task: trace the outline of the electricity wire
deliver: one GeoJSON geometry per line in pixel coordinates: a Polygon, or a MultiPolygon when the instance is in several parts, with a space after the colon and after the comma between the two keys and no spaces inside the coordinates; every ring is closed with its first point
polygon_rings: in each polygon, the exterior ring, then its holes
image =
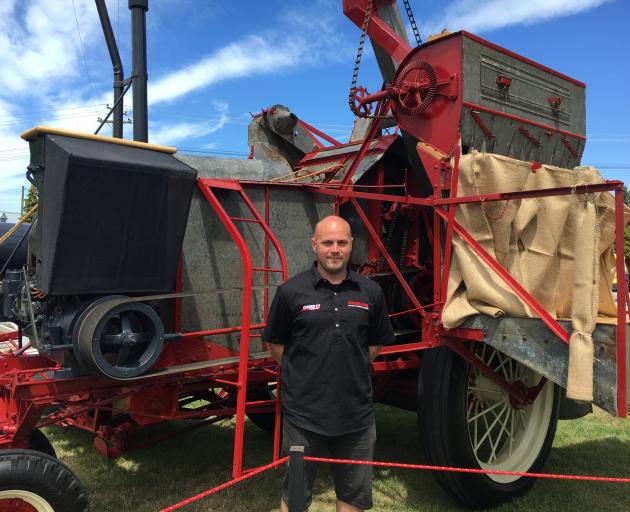
{"type": "Polygon", "coordinates": [[[94,98],[94,91],[92,81],[90,76],[86,58],[84,46],[82,38],[80,31],[77,13],[75,4],[74,0],[72,2],[77,31],[80,43],[81,51],[89,87],[92,95],[94,98]]]}

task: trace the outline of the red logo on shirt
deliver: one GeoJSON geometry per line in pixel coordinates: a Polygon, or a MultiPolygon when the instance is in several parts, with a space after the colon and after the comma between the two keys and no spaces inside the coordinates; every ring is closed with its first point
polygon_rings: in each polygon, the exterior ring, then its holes
{"type": "Polygon", "coordinates": [[[348,301],[347,304],[347,306],[352,307],[356,307],[361,308],[367,310],[369,309],[369,304],[364,302],[356,301],[348,301]]]}
{"type": "Polygon", "coordinates": [[[302,307],[302,311],[308,311],[319,310],[320,308],[320,304],[312,304],[308,305],[305,305],[302,307]]]}

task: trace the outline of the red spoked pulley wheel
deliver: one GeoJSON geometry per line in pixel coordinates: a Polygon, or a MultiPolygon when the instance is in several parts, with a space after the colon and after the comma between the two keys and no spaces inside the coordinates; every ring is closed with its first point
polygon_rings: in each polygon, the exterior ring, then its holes
{"type": "Polygon", "coordinates": [[[393,84],[393,87],[396,92],[395,98],[398,109],[404,114],[413,115],[423,112],[427,109],[435,97],[437,88],[437,78],[435,70],[432,65],[427,62],[418,59],[414,59],[409,62],[398,72],[393,84]]]}
{"type": "Polygon", "coordinates": [[[354,89],[351,98],[350,106],[353,113],[358,117],[369,117],[372,112],[372,103],[364,103],[362,102],[369,94],[365,87],[359,86],[354,89]]]}

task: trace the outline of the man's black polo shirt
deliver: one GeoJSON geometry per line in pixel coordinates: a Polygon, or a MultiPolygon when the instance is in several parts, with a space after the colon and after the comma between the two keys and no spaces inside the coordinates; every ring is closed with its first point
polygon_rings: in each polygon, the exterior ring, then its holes
{"type": "Polygon", "coordinates": [[[325,435],[335,436],[362,430],[372,425],[374,418],[372,399],[371,371],[367,347],[393,343],[393,331],[387,314],[383,292],[378,284],[350,270],[345,280],[336,286],[322,278],[314,264],[311,269],[289,279],[277,290],[271,306],[267,325],[262,336],[263,341],[285,345],[282,362],[282,401],[285,418],[299,427],[325,435]]]}

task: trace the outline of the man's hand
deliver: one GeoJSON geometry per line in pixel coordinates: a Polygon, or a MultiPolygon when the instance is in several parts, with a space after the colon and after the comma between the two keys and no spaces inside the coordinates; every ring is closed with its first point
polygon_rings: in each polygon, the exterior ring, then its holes
{"type": "Polygon", "coordinates": [[[281,365],[283,354],[284,349],[284,345],[282,344],[276,344],[267,342],[267,346],[269,351],[278,364],[281,365]]]}
{"type": "Polygon", "coordinates": [[[378,355],[382,348],[382,345],[378,346],[369,346],[369,357],[370,363],[374,361],[374,360],[378,355]]]}

